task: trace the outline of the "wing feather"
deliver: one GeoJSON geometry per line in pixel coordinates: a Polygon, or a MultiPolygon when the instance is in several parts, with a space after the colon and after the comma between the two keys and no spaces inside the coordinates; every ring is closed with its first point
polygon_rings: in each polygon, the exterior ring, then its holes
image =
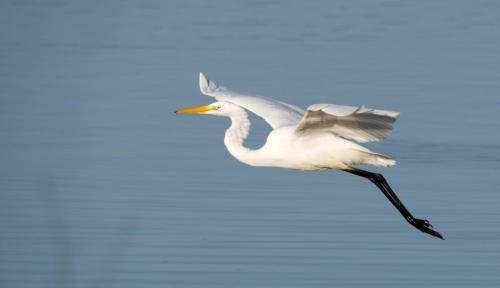
{"type": "Polygon", "coordinates": [[[201,72],[199,82],[201,92],[208,96],[214,97],[219,101],[226,101],[240,106],[254,113],[262,118],[274,129],[284,126],[295,125],[301,120],[305,112],[304,110],[289,104],[257,96],[241,94],[237,92],[231,91],[224,87],[218,86],[212,81],[208,79],[201,72]]]}
{"type": "Polygon", "coordinates": [[[296,129],[296,133],[330,132],[339,136],[352,139],[361,142],[378,141],[383,139],[389,135],[399,113],[391,111],[378,110],[362,107],[345,106],[330,104],[316,104],[310,106],[296,129]]]}

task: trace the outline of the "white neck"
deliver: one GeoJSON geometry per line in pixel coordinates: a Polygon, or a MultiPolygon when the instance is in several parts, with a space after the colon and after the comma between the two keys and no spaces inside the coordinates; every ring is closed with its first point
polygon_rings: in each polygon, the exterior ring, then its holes
{"type": "Polygon", "coordinates": [[[235,111],[229,115],[231,122],[231,126],[226,130],[225,134],[224,143],[231,155],[240,161],[249,165],[258,166],[259,158],[258,160],[259,155],[258,150],[253,150],[246,147],[243,144],[249,133],[251,124],[248,118],[247,112],[243,109],[238,109],[240,110],[235,111]]]}

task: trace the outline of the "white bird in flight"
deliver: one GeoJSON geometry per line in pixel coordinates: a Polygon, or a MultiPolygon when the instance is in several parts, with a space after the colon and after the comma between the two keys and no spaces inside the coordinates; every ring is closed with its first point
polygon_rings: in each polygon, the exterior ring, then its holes
{"type": "Polygon", "coordinates": [[[426,220],[415,218],[405,207],[388,184],[382,174],[362,170],[352,165],[365,164],[381,167],[390,167],[397,163],[391,157],[373,152],[347,139],[362,143],[383,140],[390,132],[399,112],[377,110],[364,107],[343,106],[331,104],[314,104],[308,107],[306,111],[289,104],[266,98],[238,93],[216,85],[200,73],[199,82],[201,93],[216,98],[217,102],[208,105],[177,110],[175,114],[187,114],[194,113],[230,117],[231,125],[225,132],[224,143],[230,154],[243,163],[258,167],[277,167],[302,170],[314,170],[337,169],[366,178],[376,185],[411,225],[423,232],[444,239],[440,233],[432,229],[432,225],[426,220]],[[265,144],[259,149],[253,150],[244,146],[244,141],[248,136],[251,124],[246,110],[254,113],[264,119],[273,129],[268,136],[265,144]]]}

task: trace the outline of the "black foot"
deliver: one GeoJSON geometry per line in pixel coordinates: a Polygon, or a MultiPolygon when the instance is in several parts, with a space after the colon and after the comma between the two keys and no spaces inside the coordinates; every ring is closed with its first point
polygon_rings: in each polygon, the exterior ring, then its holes
{"type": "Polygon", "coordinates": [[[433,227],[429,222],[428,220],[422,219],[410,218],[412,219],[407,219],[410,224],[416,228],[423,232],[439,238],[443,240],[444,240],[443,236],[438,232],[432,229],[433,227]]]}

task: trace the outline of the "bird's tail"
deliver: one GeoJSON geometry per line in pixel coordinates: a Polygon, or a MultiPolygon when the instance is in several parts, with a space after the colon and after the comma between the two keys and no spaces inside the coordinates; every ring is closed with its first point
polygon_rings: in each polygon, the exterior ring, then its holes
{"type": "Polygon", "coordinates": [[[362,164],[366,164],[381,167],[390,167],[395,165],[397,161],[393,159],[389,156],[369,151],[367,152],[363,151],[363,153],[366,153],[367,158],[366,156],[364,163],[362,164]]]}

